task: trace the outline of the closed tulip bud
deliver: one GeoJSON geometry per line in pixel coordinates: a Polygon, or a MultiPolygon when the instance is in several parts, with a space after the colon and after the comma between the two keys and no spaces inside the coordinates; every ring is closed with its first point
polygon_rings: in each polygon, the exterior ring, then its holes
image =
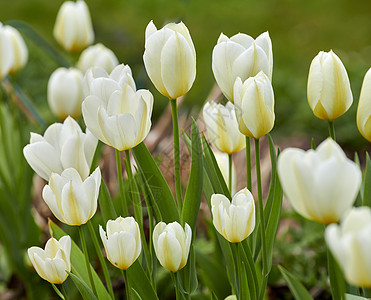
{"type": "Polygon", "coordinates": [[[49,282],[55,284],[61,284],[65,281],[68,276],[67,270],[69,273],[71,270],[70,256],[71,248],[71,240],[70,236],[63,236],[59,241],[52,237],[47,242],[45,246],[45,250],[39,247],[32,247],[28,249],[28,255],[30,259],[33,266],[40,277],[49,282]]]}
{"type": "Polygon", "coordinates": [[[94,40],[94,33],[90,14],[87,6],[85,2],[81,0],[75,1],[65,1],[60,8],[55,22],[53,34],[58,43],[67,51],[79,51],[91,44],[94,40]]]}
{"type": "Polygon", "coordinates": [[[92,70],[86,81],[89,88],[85,88],[90,91],[90,95],[83,100],[82,110],[84,120],[89,130],[99,139],[104,143],[111,146],[120,151],[130,149],[141,143],[148,134],[151,126],[151,119],[153,104],[153,95],[147,90],[136,90],[135,83],[131,76],[131,68],[120,65],[114,69],[112,73],[107,77],[99,77],[92,79],[98,73],[102,75],[102,72],[92,70]]]}
{"type": "Polygon", "coordinates": [[[360,169],[357,164],[347,158],[345,154],[337,143],[330,138],[328,138],[314,150],[305,151],[295,148],[290,148],[283,150],[278,159],[278,173],[284,192],[294,209],[300,214],[306,218],[325,224],[329,224],[339,221],[343,214],[352,207],[358,193],[361,183],[362,178],[360,169]]]}
{"type": "Polygon", "coordinates": [[[371,104],[371,67],[366,74],[364,78],[361,90],[358,107],[357,112],[357,125],[358,129],[364,138],[371,142],[371,104]]]}
{"type": "MultiPolygon", "coordinates": [[[[229,182],[229,159],[228,154],[221,152],[214,152],[214,155],[220,170],[227,185],[229,182]]],[[[235,165],[232,161],[232,196],[235,192],[236,188],[236,170],[235,165]]]]}
{"type": "Polygon", "coordinates": [[[251,193],[248,189],[244,188],[234,195],[231,202],[227,197],[222,194],[213,194],[211,199],[213,222],[215,229],[226,239],[232,243],[237,243],[242,241],[250,235],[254,229],[255,225],[255,206],[253,197],[251,193]]]}
{"type": "Polygon", "coordinates": [[[84,224],[95,214],[97,207],[97,201],[101,180],[101,175],[99,167],[89,176],[84,181],[78,172],[74,168],[69,168],[63,171],[61,175],[52,172],[48,185],[44,186],[42,194],[44,200],[57,219],[64,223],[71,225],[80,225],[84,224]]]}
{"type": "Polygon", "coordinates": [[[345,113],[352,104],[353,100],[349,79],[345,68],[339,57],[332,51],[328,52],[328,53],[321,51],[313,60],[310,66],[308,79],[307,92],[308,101],[311,108],[316,116],[321,119],[332,121],[345,113]]]}
{"type": "Polygon", "coordinates": [[[246,136],[258,139],[271,131],[273,127],[275,119],[274,108],[274,95],[271,83],[268,77],[262,72],[254,77],[250,77],[244,82],[238,77],[234,85],[234,100],[236,116],[240,132],[246,136]]]}
{"type": "Polygon", "coordinates": [[[89,47],[82,52],[77,63],[77,68],[81,70],[84,74],[89,68],[96,66],[103,68],[106,72],[110,73],[119,63],[117,58],[113,51],[109,49],[99,42],[98,44],[89,47]]]}
{"type": "Polygon", "coordinates": [[[77,170],[83,180],[89,175],[91,165],[97,144],[97,140],[88,128],[84,134],[77,122],[72,117],[67,117],[63,123],[56,123],[49,126],[45,132],[44,136],[35,133],[31,133],[30,144],[26,145],[23,150],[24,156],[31,167],[39,176],[48,181],[51,173],[61,174],[67,168],[71,167],[77,170]]]}
{"type": "Polygon", "coordinates": [[[215,146],[219,150],[226,153],[231,154],[239,151],[245,147],[245,137],[239,132],[235,111],[233,104],[229,102],[224,106],[221,104],[217,104],[214,102],[207,102],[203,109],[203,116],[206,126],[209,139],[215,146]]]}
{"type": "Polygon", "coordinates": [[[63,120],[69,115],[74,118],[78,118],[81,114],[81,106],[83,99],[83,88],[82,90],[83,75],[78,69],[72,68],[68,69],[64,68],[59,68],[54,71],[50,78],[48,82],[48,102],[51,109],[54,114],[62,120],[63,120]]]}
{"type": "Polygon", "coordinates": [[[266,32],[254,39],[248,35],[240,33],[229,38],[223,34],[221,34],[213,51],[212,58],[212,69],[217,83],[226,98],[234,104],[233,90],[235,81],[239,76],[243,82],[248,78],[257,75],[261,70],[268,76],[271,81],[272,77],[273,62],[272,45],[268,32],[266,32]]]}
{"type": "Polygon", "coordinates": [[[183,268],[187,263],[188,256],[190,248],[192,237],[192,231],[189,225],[186,222],[184,230],[178,222],[166,224],[163,222],[159,222],[155,227],[153,233],[153,243],[156,255],[161,265],[172,272],[176,272],[183,268]]]}
{"type": "Polygon", "coordinates": [[[369,207],[359,207],[353,208],[343,217],[340,225],[332,224],[326,228],[325,237],[328,245],[331,251],[341,268],[347,281],[354,286],[371,287],[371,258],[370,254],[371,240],[371,211],[369,207]]]}
{"type": "Polygon", "coordinates": [[[23,67],[26,63],[28,58],[28,51],[25,43],[22,37],[18,31],[14,28],[7,25],[3,25],[0,21],[0,80],[4,77],[17,71],[23,67]]]}
{"type": "Polygon", "coordinates": [[[193,43],[187,27],[181,22],[177,24],[173,23],[169,23],[158,31],[156,27],[151,20],[146,29],[145,38],[145,51],[143,57],[146,70],[152,82],[159,92],[170,99],[175,99],[187,93],[190,89],[195,79],[196,73],[196,55],[193,43]]]}
{"type": "Polygon", "coordinates": [[[135,261],[139,256],[141,252],[141,243],[139,227],[137,223],[133,217],[127,217],[125,218],[119,217],[115,220],[108,220],[106,227],[107,233],[103,230],[102,226],[99,226],[100,234],[108,259],[115,267],[124,270],[128,269],[135,261]]]}

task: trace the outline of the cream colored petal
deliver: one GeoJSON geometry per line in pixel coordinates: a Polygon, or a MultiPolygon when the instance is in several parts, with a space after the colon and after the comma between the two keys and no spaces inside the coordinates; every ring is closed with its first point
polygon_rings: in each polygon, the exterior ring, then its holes
{"type": "Polygon", "coordinates": [[[269,71],[265,74],[270,78],[268,79],[272,80],[273,62],[273,57],[272,44],[268,31],[267,31],[258,36],[255,41],[256,45],[257,45],[263,49],[267,56],[269,64],[269,71]]]}
{"type": "Polygon", "coordinates": [[[325,54],[321,51],[312,61],[310,66],[308,78],[307,89],[307,94],[308,102],[312,110],[314,111],[314,110],[321,98],[323,87],[324,82],[323,79],[323,71],[321,63],[321,58],[325,54]]]}
{"type": "Polygon", "coordinates": [[[252,37],[246,34],[242,33],[238,33],[230,38],[230,40],[239,44],[245,48],[246,49],[250,47],[253,44],[254,40],[252,37]]]}
{"type": "Polygon", "coordinates": [[[133,237],[130,233],[126,232],[119,232],[121,233],[116,233],[111,236],[108,240],[107,244],[108,256],[112,264],[121,269],[125,270],[130,267],[130,265],[134,262],[135,258],[136,243],[133,237]]]}
{"type": "Polygon", "coordinates": [[[176,238],[175,235],[168,232],[164,232],[159,235],[158,241],[158,246],[157,257],[160,262],[162,266],[171,271],[174,272],[178,271],[181,262],[182,256],[182,249],[180,244],[176,238]]]}
{"type": "Polygon", "coordinates": [[[367,72],[364,78],[362,85],[357,112],[357,127],[360,132],[367,140],[371,141],[371,128],[370,124],[371,108],[371,67],[367,72]]]}
{"type": "Polygon", "coordinates": [[[153,20],[151,20],[147,26],[145,32],[145,41],[147,41],[152,34],[158,31],[157,30],[157,29],[153,22],[153,20]]]}
{"type": "Polygon", "coordinates": [[[66,222],[70,225],[81,225],[87,222],[90,214],[90,204],[81,186],[72,181],[68,182],[70,183],[64,186],[62,193],[62,208],[66,222]]]}

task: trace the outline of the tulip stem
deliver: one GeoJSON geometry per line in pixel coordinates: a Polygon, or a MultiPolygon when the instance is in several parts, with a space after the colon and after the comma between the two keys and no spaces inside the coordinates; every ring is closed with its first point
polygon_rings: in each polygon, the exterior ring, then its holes
{"type": "Polygon", "coordinates": [[[97,295],[95,284],[92,275],[91,266],[89,260],[88,252],[87,249],[84,235],[83,231],[82,226],[78,226],[81,242],[83,249],[85,260],[86,265],[89,278],[91,285],[92,290],[95,296],[97,296],[97,295]]]}
{"type": "Polygon", "coordinates": [[[175,289],[176,295],[176,300],[181,300],[182,298],[179,290],[177,280],[177,276],[175,272],[174,274],[171,270],[170,273],[175,289]]]}
{"type": "Polygon", "coordinates": [[[334,121],[328,121],[328,125],[329,133],[330,137],[335,141],[336,141],[335,130],[334,125],[334,121]]]}
{"type": "Polygon", "coordinates": [[[67,294],[64,287],[63,282],[61,285],[60,283],[62,293],[64,297],[65,300],[67,300],[68,299],[67,294]]]}
{"type": "Polygon", "coordinates": [[[228,183],[229,191],[232,197],[232,154],[227,155],[229,156],[229,175],[228,180],[229,178],[228,182],[229,181],[228,183]]]}
{"type": "Polygon", "coordinates": [[[238,294],[238,299],[242,299],[242,276],[241,263],[242,263],[239,244],[241,243],[235,243],[236,247],[236,251],[237,255],[236,260],[236,266],[238,281],[238,289],[237,296],[238,294]]]}
{"type": "Polygon", "coordinates": [[[327,248],[327,252],[328,270],[330,283],[331,291],[333,299],[345,300],[345,284],[344,280],[342,276],[342,272],[339,267],[328,247],[327,248]]]}
{"type": "Polygon", "coordinates": [[[176,198],[178,205],[178,207],[181,214],[182,211],[182,204],[183,206],[182,199],[181,187],[180,168],[180,158],[179,137],[179,132],[178,117],[176,99],[170,101],[172,112],[173,130],[174,144],[174,172],[175,180],[176,194],[176,198]]]}
{"type": "Polygon", "coordinates": [[[89,233],[93,241],[94,246],[100,262],[101,266],[103,270],[104,276],[108,290],[108,291],[110,295],[113,300],[115,299],[111,281],[106,263],[103,257],[103,255],[95,232],[92,224],[90,220],[87,222],[88,230],[89,228],[89,233]]]}
{"type": "Polygon", "coordinates": [[[51,283],[52,286],[57,295],[62,299],[67,300],[67,299],[64,293],[59,290],[54,283],[51,283]]]}
{"type": "Polygon", "coordinates": [[[126,217],[129,215],[128,210],[128,205],[127,200],[125,196],[123,181],[122,174],[122,169],[121,162],[120,151],[116,149],[115,148],[116,155],[117,173],[119,186],[121,199],[123,215],[126,217]]]}
{"type": "Polygon", "coordinates": [[[127,300],[131,299],[130,294],[130,285],[128,279],[127,273],[126,270],[122,270],[122,274],[124,279],[125,284],[126,298],[127,300]]]}
{"type": "Polygon", "coordinates": [[[262,269],[263,273],[263,277],[260,294],[260,299],[263,299],[265,291],[267,280],[267,275],[268,270],[267,265],[267,251],[266,247],[265,228],[265,222],[263,206],[262,191],[261,175],[260,164],[260,152],[259,139],[255,139],[255,146],[256,168],[257,181],[258,195],[258,199],[260,226],[262,245],[262,263],[263,267],[262,269]]]}
{"type": "Polygon", "coordinates": [[[251,154],[250,143],[250,139],[247,135],[246,138],[246,172],[247,188],[250,192],[252,188],[251,175],[251,154]]]}

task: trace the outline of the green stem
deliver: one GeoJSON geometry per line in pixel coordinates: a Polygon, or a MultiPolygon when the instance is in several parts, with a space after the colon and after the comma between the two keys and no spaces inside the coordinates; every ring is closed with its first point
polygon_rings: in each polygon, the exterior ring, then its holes
{"type": "Polygon", "coordinates": [[[174,172],[175,180],[176,194],[176,198],[178,205],[179,210],[181,215],[181,213],[183,204],[182,201],[181,185],[180,168],[180,158],[179,137],[179,132],[178,117],[176,99],[170,101],[172,113],[173,128],[174,146],[174,172]]]}
{"type": "Polygon", "coordinates": [[[336,140],[334,125],[334,121],[328,121],[328,126],[330,138],[331,137],[335,142],[336,140]]]}
{"type": "Polygon", "coordinates": [[[89,278],[91,285],[92,290],[95,296],[97,296],[97,294],[94,281],[92,275],[91,267],[90,265],[88,253],[87,249],[84,235],[83,231],[82,226],[78,226],[81,242],[83,249],[85,260],[86,265],[88,273],[89,278]]]}
{"type": "Polygon", "coordinates": [[[251,175],[251,154],[250,143],[250,139],[247,135],[246,138],[246,172],[247,188],[250,192],[252,188],[251,175]]]}
{"type": "Polygon", "coordinates": [[[130,294],[131,294],[130,291],[130,285],[128,279],[127,273],[126,270],[122,270],[122,274],[124,278],[125,285],[126,297],[127,300],[131,299],[130,294]]]}
{"type": "Polygon", "coordinates": [[[242,276],[241,263],[242,261],[241,257],[239,244],[241,243],[235,243],[236,250],[237,256],[236,262],[236,266],[238,281],[238,289],[237,293],[238,297],[236,298],[241,299],[242,297],[242,276]]]}
{"type": "Polygon", "coordinates": [[[60,284],[62,293],[64,297],[65,300],[67,300],[68,299],[66,291],[63,284],[64,283],[60,284]]]}
{"type": "Polygon", "coordinates": [[[229,172],[228,170],[229,174],[228,172],[229,176],[229,184],[228,182],[229,191],[232,197],[232,154],[229,154],[229,172]]]}
{"type": "Polygon", "coordinates": [[[90,220],[87,222],[88,230],[89,228],[89,233],[93,241],[94,246],[100,262],[101,266],[103,270],[104,276],[108,290],[109,293],[112,299],[115,299],[111,281],[106,263],[106,261],[104,260],[102,252],[94,229],[92,224],[90,220]]]}
{"type": "Polygon", "coordinates": [[[67,300],[67,299],[64,294],[60,291],[59,290],[56,286],[55,284],[51,283],[52,286],[57,295],[62,299],[67,300]]]}
{"type": "Polygon", "coordinates": [[[260,227],[262,244],[262,264],[263,278],[261,287],[260,298],[261,300],[264,295],[265,290],[267,281],[266,280],[268,270],[267,265],[267,254],[265,234],[265,222],[263,206],[262,191],[261,177],[260,162],[260,152],[259,139],[255,139],[255,145],[256,167],[257,182],[258,194],[258,203],[260,227]]]}
{"type": "Polygon", "coordinates": [[[176,300],[181,300],[182,298],[179,290],[176,276],[177,276],[175,272],[174,274],[171,270],[170,272],[170,275],[172,279],[175,289],[176,295],[176,300]]]}
{"type": "Polygon", "coordinates": [[[122,174],[122,169],[121,162],[120,151],[116,149],[115,148],[116,155],[117,173],[119,186],[121,199],[123,215],[126,217],[129,215],[128,210],[128,205],[127,200],[125,196],[123,181],[122,174]]]}

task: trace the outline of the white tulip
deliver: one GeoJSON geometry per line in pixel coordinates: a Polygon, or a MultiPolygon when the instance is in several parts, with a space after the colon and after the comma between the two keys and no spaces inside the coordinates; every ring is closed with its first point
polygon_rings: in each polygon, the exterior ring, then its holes
{"type": "Polygon", "coordinates": [[[84,73],[90,68],[96,66],[100,67],[106,70],[109,74],[119,63],[117,58],[113,51],[109,49],[99,42],[98,44],[89,47],[82,52],[76,65],[78,69],[79,69],[84,73]]]}
{"type": "Polygon", "coordinates": [[[78,69],[72,68],[69,69],[65,68],[59,68],[53,72],[48,82],[48,92],[47,96],[49,105],[53,113],[63,121],[68,115],[74,118],[78,118],[81,114],[81,107],[83,99],[83,90],[82,85],[83,79],[83,75],[78,69]]]}
{"type": "Polygon", "coordinates": [[[369,207],[352,208],[352,210],[343,217],[340,225],[332,224],[326,228],[325,236],[328,246],[339,264],[345,275],[346,280],[351,284],[355,286],[360,286],[370,288],[371,286],[371,258],[370,254],[371,244],[371,211],[369,207]]]}
{"type": "Polygon", "coordinates": [[[316,150],[311,150],[305,151],[295,148],[289,148],[282,151],[278,158],[278,174],[285,194],[293,207],[298,213],[307,218],[321,223],[328,224],[339,221],[343,214],[352,207],[360,187],[362,178],[360,169],[357,164],[347,158],[345,154],[337,143],[329,138],[318,146],[316,150]]]}
{"type": "Polygon", "coordinates": [[[99,77],[95,78],[95,76],[101,76],[104,72],[93,69],[87,73],[85,87],[90,93],[83,102],[82,109],[84,120],[90,131],[99,139],[104,143],[113,147],[121,151],[130,149],[142,142],[149,132],[151,125],[151,119],[153,104],[153,95],[147,90],[136,90],[135,84],[128,66],[120,65],[114,69],[109,76],[99,77]]]}
{"type": "MultiPolygon", "coordinates": [[[[219,168],[228,187],[229,179],[229,158],[228,154],[221,152],[216,152],[215,150],[214,155],[216,160],[219,168]]],[[[231,193],[233,196],[236,190],[237,178],[235,165],[233,161],[232,162],[232,191],[231,193]]]]}
{"type": "Polygon", "coordinates": [[[237,243],[242,241],[250,235],[254,229],[255,225],[255,206],[253,197],[251,193],[248,189],[244,188],[234,195],[231,202],[227,197],[222,194],[213,194],[211,199],[213,222],[215,229],[226,239],[232,243],[237,243]]]}
{"type": "Polygon", "coordinates": [[[71,248],[71,240],[70,236],[63,236],[59,241],[53,238],[53,237],[48,240],[45,246],[45,250],[39,247],[32,247],[28,249],[28,255],[30,259],[32,264],[37,272],[39,276],[45,280],[54,284],[61,284],[65,281],[68,276],[67,270],[69,273],[71,270],[70,256],[71,248]]]}
{"type": "Polygon", "coordinates": [[[79,0],[77,1],[65,1],[60,8],[55,22],[53,34],[58,43],[65,49],[68,51],[78,51],[83,49],[94,41],[94,33],[91,19],[88,7],[84,1],[79,0]]]}
{"type": "Polygon", "coordinates": [[[234,104],[233,88],[235,82],[238,76],[243,81],[256,75],[262,70],[267,75],[270,80],[272,79],[273,62],[272,45],[268,32],[264,32],[254,40],[253,38],[248,35],[241,33],[235,35],[229,38],[222,33],[219,38],[216,45],[213,50],[212,59],[212,68],[216,81],[226,98],[234,104]]]}
{"type": "Polygon", "coordinates": [[[108,220],[106,227],[107,233],[103,230],[102,226],[99,226],[100,235],[109,261],[116,267],[120,269],[125,270],[131,266],[139,256],[141,252],[141,243],[139,227],[137,223],[133,217],[127,217],[125,218],[119,217],[115,220],[108,220]]]}
{"type": "Polygon", "coordinates": [[[187,27],[181,22],[177,24],[173,23],[169,23],[158,31],[156,27],[151,20],[146,29],[145,38],[145,51],[143,57],[146,70],[152,82],[160,93],[170,99],[175,99],[187,93],[190,89],[195,79],[196,73],[196,55],[193,43],[187,27]]]}
{"type": "Polygon", "coordinates": [[[162,266],[171,271],[176,272],[184,267],[187,263],[188,256],[190,248],[192,237],[192,231],[189,225],[186,222],[184,230],[181,225],[177,222],[167,224],[163,222],[159,222],[155,227],[153,233],[153,243],[156,255],[158,259],[162,266]]]}
{"type": "Polygon", "coordinates": [[[95,214],[97,207],[97,202],[101,180],[101,174],[98,166],[95,171],[83,181],[78,172],[74,168],[69,168],[63,171],[61,175],[52,172],[48,185],[45,185],[42,194],[44,200],[54,215],[62,222],[71,225],[80,225],[84,224],[95,214]]]}
{"type": "Polygon", "coordinates": [[[224,106],[221,104],[217,104],[214,102],[207,102],[203,109],[203,116],[206,126],[209,139],[215,146],[219,150],[226,153],[231,154],[239,151],[245,147],[245,136],[239,132],[235,111],[234,105],[229,102],[224,106]]]}
{"type": "Polygon", "coordinates": [[[367,72],[364,78],[361,90],[357,112],[357,125],[358,129],[364,138],[371,142],[371,125],[370,121],[371,119],[371,67],[367,72]]]}
{"type": "Polygon", "coordinates": [[[267,76],[263,72],[259,72],[255,77],[250,77],[244,82],[238,77],[234,85],[234,103],[236,116],[240,132],[252,138],[258,139],[272,130],[275,121],[274,106],[274,95],[271,83],[267,76]]]}
{"type": "Polygon", "coordinates": [[[31,133],[30,144],[26,145],[23,150],[24,155],[31,168],[41,177],[48,181],[51,173],[61,174],[65,169],[70,167],[75,168],[84,180],[89,174],[91,165],[97,144],[97,140],[89,130],[83,133],[77,122],[68,116],[63,123],[56,123],[49,126],[45,132],[44,136],[35,133],[31,133]]]}
{"type": "Polygon", "coordinates": [[[330,121],[332,121],[345,113],[352,104],[353,100],[349,79],[345,68],[339,57],[332,51],[327,52],[320,51],[318,55],[313,59],[309,70],[307,90],[307,95],[309,104],[314,113],[318,118],[330,121]]]}

